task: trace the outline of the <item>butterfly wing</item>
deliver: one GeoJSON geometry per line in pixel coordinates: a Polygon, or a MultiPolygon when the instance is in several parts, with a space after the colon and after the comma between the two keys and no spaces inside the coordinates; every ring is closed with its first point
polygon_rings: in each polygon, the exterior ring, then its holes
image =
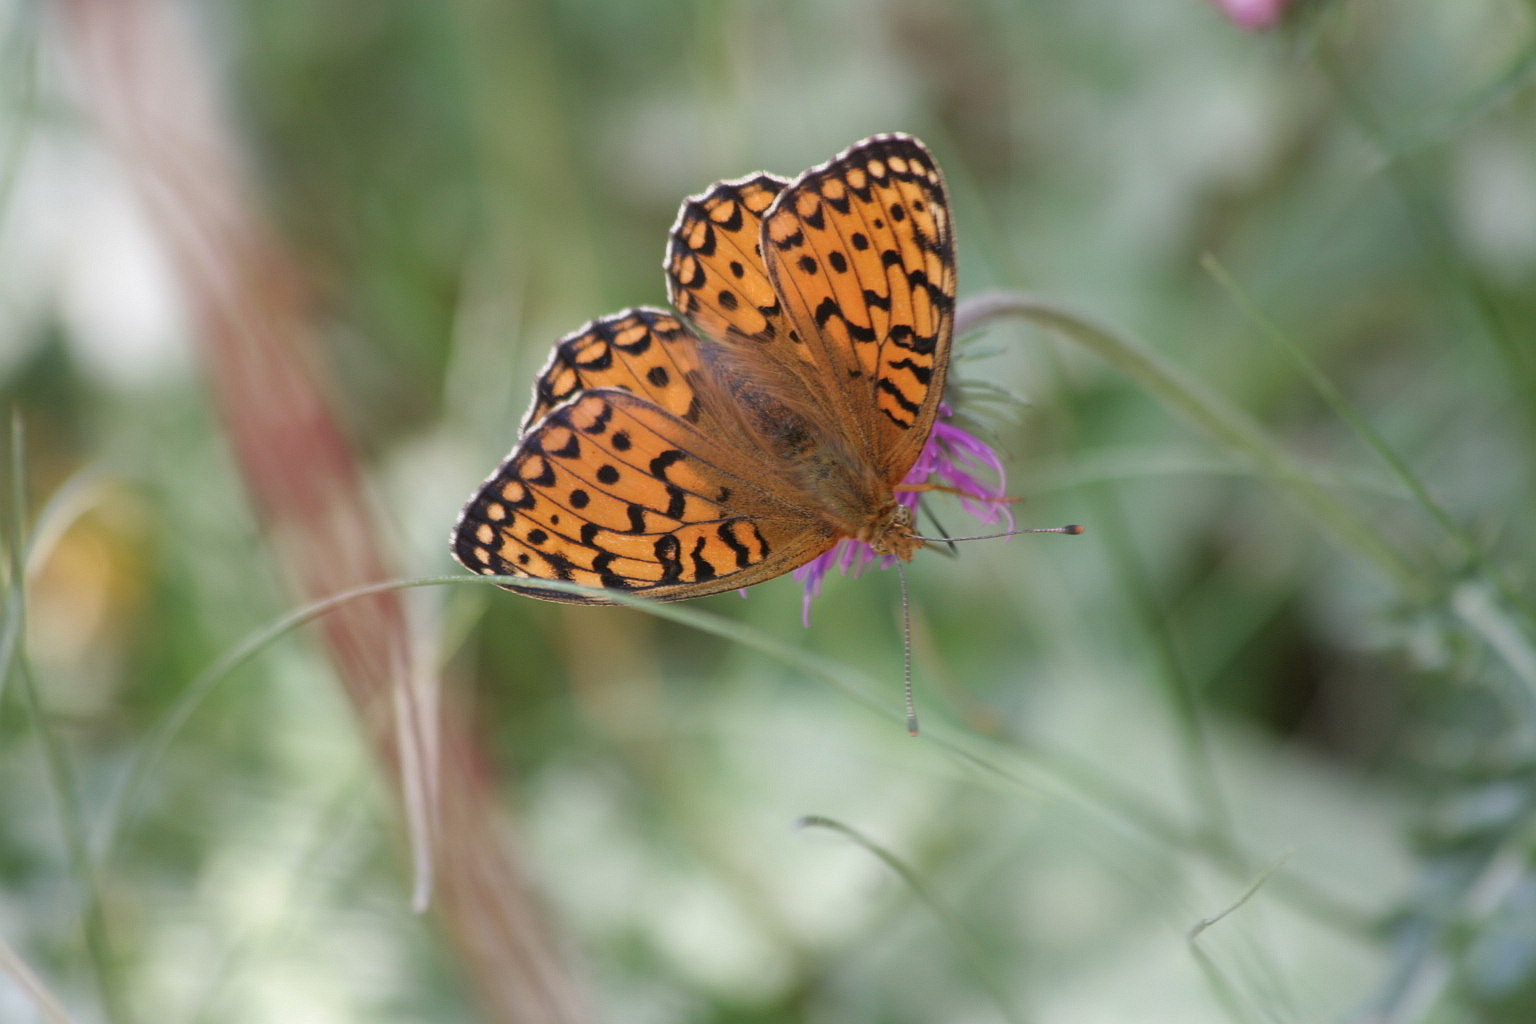
{"type": "MultiPolygon", "coordinates": [[[[477,573],[564,581],[661,600],[693,598],[753,584],[785,573],[828,549],[836,538],[781,502],[758,481],[739,453],[725,450],[690,423],[629,390],[602,388],[580,391],[542,416],[466,507],[454,532],[454,556],[477,573]]],[[[556,602],[611,604],[601,593],[573,595],[508,584],[507,589],[556,602]]]]}
{"type": "Polygon", "coordinates": [[[633,392],[674,415],[688,417],[696,400],[689,378],[698,368],[697,339],[675,314],[641,306],[595,320],[559,340],[535,382],[533,402],[524,419],[519,434],[528,432],[542,417],[580,390],[611,386],[633,392]]]}
{"type": "Polygon", "coordinates": [[[707,192],[686,199],[670,232],[665,267],[670,301],[697,329],[702,336],[728,345],[746,342],[754,346],[771,346],[785,342],[788,327],[759,253],[762,215],[789,182],[772,175],[761,173],[740,179],[716,183],[707,192]]]}
{"type": "Polygon", "coordinates": [[[795,334],[811,346],[833,409],[867,459],[892,486],[904,477],[925,445],[938,410],[948,366],[956,284],[952,229],[946,191],[937,165],[921,143],[907,135],[873,136],[794,180],[764,212],[761,244],[767,275],[795,334]]]}

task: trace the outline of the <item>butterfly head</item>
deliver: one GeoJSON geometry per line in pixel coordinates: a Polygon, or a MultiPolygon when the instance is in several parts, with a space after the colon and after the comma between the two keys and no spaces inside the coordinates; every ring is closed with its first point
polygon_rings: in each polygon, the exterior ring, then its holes
{"type": "Polygon", "coordinates": [[[892,498],[856,535],[856,539],[865,543],[879,556],[893,556],[905,561],[911,560],[918,549],[925,543],[914,534],[912,511],[908,506],[892,498]]]}

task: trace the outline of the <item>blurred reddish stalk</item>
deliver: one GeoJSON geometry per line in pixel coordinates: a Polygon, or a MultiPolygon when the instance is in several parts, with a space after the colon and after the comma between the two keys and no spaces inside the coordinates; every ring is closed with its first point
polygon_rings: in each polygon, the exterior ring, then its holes
{"type": "MultiPolygon", "coordinates": [[[[309,601],[399,575],[387,556],[390,546],[365,497],[359,465],[331,410],[331,390],[301,276],[251,200],[236,139],[231,138],[209,67],[180,6],[168,0],[56,0],[63,47],[79,74],[87,103],[150,213],[194,317],[209,382],[251,500],[299,600],[309,601]]],[[[321,619],[325,643],[367,739],[394,785],[403,812],[435,862],[437,905],[490,1019],[511,1024],[584,1021],[590,1017],[513,851],[495,829],[499,814],[470,729],[451,709],[440,718],[425,712],[418,686],[422,665],[399,593],[388,592],[344,603],[321,619]]]]}

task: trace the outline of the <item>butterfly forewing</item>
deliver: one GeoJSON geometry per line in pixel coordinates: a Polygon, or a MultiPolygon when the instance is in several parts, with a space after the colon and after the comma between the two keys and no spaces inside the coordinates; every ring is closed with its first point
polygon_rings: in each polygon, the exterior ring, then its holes
{"type": "MultiPolygon", "coordinates": [[[[666,600],[693,597],[749,585],[781,574],[824,551],[836,539],[823,528],[783,513],[733,453],[725,452],[692,426],[633,393],[614,389],[585,390],[543,416],[463,512],[455,536],[455,557],[474,572],[557,580],[666,600]]],[[[572,603],[606,603],[602,595],[567,595],[529,588],[532,595],[572,603]]]]}
{"type": "Polygon", "coordinates": [[[936,165],[921,143],[905,135],[875,136],[801,176],[780,194],[765,215],[763,250],[767,272],[798,335],[809,338],[852,437],[889,483],[899,482],[916,459],[931,432],[947,369],[955,291],[953,241],[945,187],[936,165]]]}
{"type": "Polygon", "coordinates": [[[534,386],[534,400],[523,421],[521,432],[529,431],[545,414],[580,390],[612,386],[636,393],[675,415],[686,417],[693,413],[694,390],[687,380],[698,368],[698,343],[690,330],[674,313],[641,307],[597,319],[559,340],[534,386]]]}

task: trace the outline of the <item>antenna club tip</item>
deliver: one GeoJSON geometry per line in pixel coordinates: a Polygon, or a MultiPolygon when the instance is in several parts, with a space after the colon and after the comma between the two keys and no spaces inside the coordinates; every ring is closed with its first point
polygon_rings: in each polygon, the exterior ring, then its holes
{"type": "Polygon", "coordinates": [[[1072,524],[1062,527],[1061,532],[1067,535],[1079,535],[1084,532],[1085,527],[1078,524],[1072,524]]]}
{"type": "Polygon", "coordinates": [[[919,735],[919,731],[917,719],[915,715],[908,717],[907,724],[907,732],[909,736],[915,738],[919,735]]]}

